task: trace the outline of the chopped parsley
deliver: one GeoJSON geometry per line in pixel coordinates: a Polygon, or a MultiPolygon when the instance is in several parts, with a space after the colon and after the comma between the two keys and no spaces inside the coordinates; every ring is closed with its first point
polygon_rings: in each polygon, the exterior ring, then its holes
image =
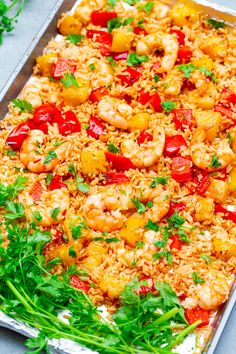
{"type": "Polygon", "coordinates": [[[138,11],[139,10],[145,11],[147,15],[151,15],[150,14],[154,6],[154,3],[152,2],[147,2],[145,5],[141,6],[138,7],[138,11]]]}
{"type": "Polygon", "coordinates": [[[76,258],[77,255],[75,250],[73,246],[71,248],[70,246],[69,252],[69,256],[73,258],[76,258]]]}
{"type": "Polygon", "coordinates": [[[142,214],[147,210],[144,204],[140,202],[141,201],[137,198],[131,198],[131,201],[137,210],[138,213],[141,214],[142,214]]]}
{"type": "Polygon", "coordinates": [[[212,257],[208,255],[202,254],[201,253],[200,258],[201,258],[206,261],[207,264],[211,264],[213,261],[212,257]]]}
{"type": "Polygon", "coordinates": [[[229,131],[227,134],[227,138],[230,145],[232,145],[233,140],[233,136],[232,135],[229,131]]]}
{"type": "Polygon", "coordinates": [[[95,63],[91,63],[89,66],[90,70],[94,71],[95,69],[96,71],[96,68],[94,64],[95,63]]]}
{"type": "Polygon", "coordinates": [[[162,184],[163,186],[167,185],[168,181],[170,178],[170,176],[166,176],[168,177],[155,177],[151,183],[150,186],[151,188],[155,188],[157,185],[162,184]]]}
{"type": "Polygon", "coordinates": [[[162,251],[160,251],[153,254],[153,259],[155,260],[159,260],[163,258],[166,258],[167,263],[170,265],[172,265],[172,253],[168,251],[164,250],[162,251]]]}
{"type": "Polygon", "coordinates": [[[154,204],[153,203],[152,201],[148,201],[146,205],[148,208],[152,208],[154,204]]]}
{"type": "Polygon", "coordinates": [[[49,164],[53,159],[57,158],[57,153],[56,155],[55,151],[52,150],[51,152],[50,150],[46,156],[45,161],[44,159],[44,164],[49,164]]]}
{"type": "Polygon", "coordinates": [[[144,242],[140,240],[141,241],[138,241],[136,245],[136,249],[140,249],[144,247],[145,243],[144,242]]]}
{"type": "Polygon", "coordinates": [[[120,241],[120,239],[116,237],[110,237],[110,238],[105,236],[103,237],[97,237],[93,238],[93,241],[98,241],[110,243],[114,243],[112,242],[116,243],[120,241]]]}
{"type": "Polygon", "coordinates": [[[198,284],[205,283],[205,280],[199,276],[200,275],[196,272],[193,272],[192,274],[192,278],[195,284],[198,284]]]}
{"type": "Polygon", "coordinates": [[[76,45],[77,44],[81,42],[84,38],[84,36],[80,34],[71,34],[69,35],[68,35],[66,39],[68,40],[72,43],[76,45]]]}
{"type": "Polygon", "coordinates": [[[77,239],[81,237],[82,235],[82,230],[84,229],[88,229],[88,227],[85,222],[86,221],[82,220],[77,224],[74,223],[74,222],[69,225],[72,235],[73,239],[77,239]]]}
{"type": "Polygon", "coordinates": [[[149,219],[147,225],[146,223],[145,227],[147,230],[151,230],[156,232],[160,231],[158,230],[160,229],[158,224],[153,222],[153,221],[149,219]]]}
{"type": "Polygon", "coordinates": [[[217,155],[214,155],[212,158],[211,163],[211,167],[216,168],[220,166],[221,166],[220,161],[219,163],[217,155]]]}
{"type": "Polygon", "coordinates": [[[199,72],[203,73],[206,77],[209,77],[215,84],[217,80],[213,73],[205,67],[201,67],[200,69],[199,67],[199,72]]]}
{"type": "Polygon", "coordinates": [[[174,214],[170,216],[167,222],[168,222],[168,226],[171,228],[173,228],[177,227],[177,228],[183,225],[185,221],[185,218],[184,217],[179,215],[176,209],[174,213],[174,214]]]}
{"type": "Polygon", "coordinates": [[[13,99],[12,101],[13,105],[15,108],[19,108],[21,112],[25,112],[32,113],[34,112],[34,109],[31,103],[30,103],[25,100],[17,99],[13,99]]]}
{"type": "Polygon", "coordinates": [[[110,8],[114,8],[119,0],[107,0],[107,10],[110,10],[110,8]]]}
{"type": "Polygon", "coordinates": [[[76,182],[77,188],[80,192],[84,193],[88,193],[90,189],[90,186],[86,183],[84,183],[84,179],[80,177],[77,174],[76,177],[76,182]]]}
{"type": "Polygon", "coordinates": [[[112,143],[108,143],[108,151],[116,154],[117,153],[119,152],[119,148],[118,148],[112,143]]]}
{"type": "Polygon", "coordinates": [[[46,185],[48,186],[53,178],[53,175],[49,173],[47,173],[46,178],[46,185]]]}
{"type": "Polygon", "coordinates": [[[132,263],[132,266],[135,267],[136,266],[138,262],[138,258],[135,258],[132,263]]]}
{"type": "Polygon", "coordinates": [[[55,147],[58,147],[64,143],[63,141],[56,141],[54,144],[55,147]]]}
{"type": "Polygon", "coordinates": [[[142,0],[123,0],[124,2],[131,6],[134,6],[142,0]]]}
{"type": "Polygon", "coordinates": [[[149,57],[145,55],[143,56],[141,56],[135,53],[132,53],[128,55],[127,62],[127,66],[132,66],[139,65],[144,62],[147,62],[149,59],[149,57]]]}
{"type": "Polygon", "coordinates": [[[5,208],[7,211],[8,212],[4,215],[7,220],[15,220],[23,217],[24,216],[24,212],[25,208],[24,208],[23,204],[19,203],[15,203],[11,201],[7,201],[5,205],[5,208]]]}
{"type": "Polygon", "coordinates": [[[61,208],[59,207],[55,207],[57,208],[52,209],[50,212],[51,217],[55,220],[57,221],[57,218],[60,212],[61,212],[61,208]]]}
{"type": "Polygon", "coordinates": [[[225,22],[223,21],[219,21],[212,18],[209,18],[208,20],[208,24],[211,26],[216,28],[217,29],[221,28],[225,28],[225,22]]]}
{"type": "Polygon", "coordinates": [[[18,155],[16,154],[18,153],[14,150],[11,150],[8,149],[4,150],[4,155],[9,157],[14,156],[18,155]]]}
{"type": "Polygon", "coordinates": [[[75,177],[77,173],[75,167],[73,163],[70,163],[68,167],[68,172],[74,175],[75,177]]]}
{"type": "Polygon", "coordinates": [[[131,23],[132,23],[132,22],[134,18],[133,17],[127,18],[129,19],[122,20],[122,18],[119,17],[115,18],[114,18],[108,21],[108,32],[112,33],[113,29],[119,28],[123,26],[125,26],[131,23]]]}
{"type": "Polygon", "coordinates": [[[114,67],[118,65],[118,63],[112,58],[114,57],[108,56],[106,58],[111,66],[114,67]]]}
{"type": "Polygon", "coordinates": [[[161,105],[164,110],[168,113],[169,113],[175,108],[176,104],[175,102],[169,101],[165,101],[167,102],[162,102],[161,105]]]}
{"type": "Polygon", "coordinates": [[[156,74],[154,74],[154,80],[156,84],[160,79],[160,76],[156,74]]]}
{"type": "Polygon", "coordinates": [[[191,63],[189,64],[182,64],[178,66],[178,70],[183,72],[184,73],[184,77],[186,78],[190,78],[190,74],[196,70],[197,69],[196,66],[191,63]]]}
{"type": "Polygon", "coordinates": [[[68,88],[72,86],[77,87],[79,87],[78,83],[75,77],[72,73],[66,73],[63,78],[60,79],[60,80],[63,84],[65,88],[68,88]]]}

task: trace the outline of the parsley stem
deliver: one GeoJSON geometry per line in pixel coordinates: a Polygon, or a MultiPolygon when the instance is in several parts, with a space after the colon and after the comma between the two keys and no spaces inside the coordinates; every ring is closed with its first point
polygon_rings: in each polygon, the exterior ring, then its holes
{"type": "Polygon", "coordinates": [[[22,296],[11,282],[10,280],[6,280],[6,283],[11,290],[14,294],[21,302],[27,310],[27,311],[31,312],[32,310],[31,306],[28,304],[22,296]]]}
{"type": "Polygon", "coordinates": [[[182,331],[176,336],[174,341],[172,343],[172,348],[181,343],[185,337],[197,327],[197,326],[203,321],[199,320],[195,322],[191,325],[186,328],[182,331]]]}
{"type": "Polygon", "coordinates": [[[172,309],[166,313],[163,314],[163,315],[153,322],[153,324],[158,325],[168,320],[178,313],[179,311],[179,309],[178,308],[174,308],[172,309]]]}

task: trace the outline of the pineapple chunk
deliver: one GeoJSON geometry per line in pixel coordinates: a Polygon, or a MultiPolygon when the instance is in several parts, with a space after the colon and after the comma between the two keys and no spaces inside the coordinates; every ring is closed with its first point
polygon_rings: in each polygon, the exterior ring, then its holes
{"type": "Polygon", "coordinates": [[[195,214],[196,220],[199,221],[211,221],[213,217],[214,209],[214,200],[210,198],[206,198],[199,196],[198,195],[197,200],[195,214]]]}
{"type": "Polygon", "coordinates": [[[120,293],[122,292],[127,281],[124,277],[120,278],[116,276],[108,275],[104,275],[99,284],[99,286],[105,294],[106,292],[107,294],[110,299],[114,299],[119,297],[120,293]]]}
{"type": "Polygon", "coordinates": [[[214,248],[216,255],[223,258],[227,260],[231,257],[236,256],[236,240],[232,239],[234,238],[229,238],[229,235],[227,234],[223,234],[221,235],[216,235],[218,236],[214,238],[213,243],[214,248]]]}
{"type": "Polygon", "coordinates": [[[226,56],[227,44],[226,40],[224,37],[216,36],[218,35],[213,35],[211,36],[206,37],[208,38],[203,38],[201,45],[200,43],[200,48],[205,54],[209,55],[212,59],[223,58],[226,56]]]}
{"type": "Polygon", "coordinates": [[[72,242],[70,242],[67,244],[62,244],[52,250],[52,252],[49,252],[49,258],[52,259],[58,257],[62,260],[62,264],[67,267],[72,265],[75,264],[76,260],[76,259],[79,255],[80,252],[82,248],[82,243],[77,240],[72,242]],[[76,254],[72,254],[71,252],[72,246],[75,253],[76,254]]]}
{"type": "Polygon", "coordinates": [[[51,76],[52,68],[54,64],[55,63],[57,58],[57,54],[51,53],[50,54],[46,54],[38,57],[36,58],[36,62],[40,71],[43,76],[47,76],[49,77],[51,76]]]}
{"type": "Polygon", "coordinates": [[[103,260],[103,256],[107,253],[107,249],[104,245],[103,243],[95,242],[91,242],[86,249],[86,253],[88,256],[82,262],[83,265],[87,270],[92,271],[101,264],[102,264],[103,260]]]}
{"type": "Polygon", "coordinates": [[[227,197],[228,193],[228,184],[224,181],[211,178],[211,183],[209,187],[207,189],[205,193],[206,196],[212,198],[217,202],[222,203],[224,203],[227,197]]]}
{"type": "Polygon", "coordinates": [[[221,113],[212,111],[195,111],[194,114],[198,128],[202,128],[205,130],[206,134],[206,138],[209,142],[215,139],[219,129],[222,118],[221,113]]]}
{"type": "Polygon", "coordinates": [[[114,30],[112,34],[113,34],[112,44],[111,51],[119,53],[120,52],[124,52],[130,50],[131,46],[132,39],[133,37],[132,33],[126,31],[118,30],[114,30]]]}
{"type": "Polygon", "coordinates": [[[105,172],[106,170],[107,163],[104,151],[102,150],[95,150],[91,151],[90,149],[86,148],[84,148],[81,153],[81,165],[82,163],[81,169],[82,173],[87,174],[93,173],[97,173],[98,171],[105,172]]]}
{"type": "Polygon", "coordinates": [[[78,88],[77,86],[63,87],[63,90],[62,95],[64,99],[65,105],[77,106],[78,105],[83,103],[88,99],[90,92],[90,81],[83,78],[76,78],[78,84],[78,88]]]}
{"type": "Polygon", "coordinates": [[[146,223],[144,219],[140,218],[141,217],[130,216],[127,220],[123,228],[121,229],[120,234],[121,238],[123,238],[128,245],[132,247],[135,247],[137,242],[141,240],[143,236],[143,227],[144,227],[146,223]]]}
{"type": "Polygon", "coordinates": [[[63,19],[59,21],[59,23],[58,27],[59,31],[63,36],[67,36],[71,34],[80,34],[80,32],[82,25],[80,21],[73,16],[69,15],[66,15],[63,19]]]}
{"type": "Polygon", "coordinates": [[[193,58],[192,60],[192,64],[199,68],[205,67],[206,68],[211,71],[213,69],[214,65],[214,63],[212,59],[207,56],[203,56],[199,58],[193,58]]]}
{"type": "Polygon", "coordinates": [[[181,3],[177,3],[172,7],[171,14],[173,19],[173,23],[178,26],[182,26],[181,27],[185,25],[187,26],[193,24],[198,21],[199,17],[199,15],[196,9],[193,8],[181,3]]]}
{"type": "Polygon", "coordinates": [[[148,129],[151,118],[150,114],[143,112],[141,112],[134,115],[128,120],[128,124],[130,129],[137,129],[142,131],[148,129]]]}
{"type": "Polygon", "coordinates": [[[234,192],[236,195],[236,166],[235,164],[229,174],[228,183],[228,187],[230,192],[234,192]]]}

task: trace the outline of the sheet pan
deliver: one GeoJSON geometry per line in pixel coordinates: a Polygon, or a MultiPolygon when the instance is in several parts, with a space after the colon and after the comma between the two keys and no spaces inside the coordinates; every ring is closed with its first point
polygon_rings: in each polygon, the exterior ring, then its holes
{"type": "MultiPolygon", "coordinates": [[[[35,63],[35,58],[40,55],[50,39],[57,35],[56,24],[59,17],[63,12],[68,12],[76,2],[73,0],[58,0],[53,10],[49,15],[46,21],[18,64],[8,82],[0,93],[0,119],[3,119],[8,110],[8,103],[13,99],[19,95],[22,89],[31,76],[33,67],[35,63]]],[[[203,351],[204,354],[213,354],[232,310],[236,301],[236,281],[234,281],[228,300],[219,311],[213,323],[213,330],[210,338],[203,351]]],[[[208,14],[212,17],[218,18],[225,21],[232,26],[236,26],[236,11],[231,9],[214,3],[207,0],[182,0],[183,3],[198,5],[201,11],[208,14]]],[[[80,353],[89,354],[94,352],[68,340],[51,340],[50,345],[54,353],[61,354],[75,354],[80,353]]],[[[17,332],[25,336],[30,337],[37,335],[37,330],[24,325],[0,312],[0,325],[17,332]]],[[[169,3],[175,3],[175,0],[168,0],[169,3]]]]}

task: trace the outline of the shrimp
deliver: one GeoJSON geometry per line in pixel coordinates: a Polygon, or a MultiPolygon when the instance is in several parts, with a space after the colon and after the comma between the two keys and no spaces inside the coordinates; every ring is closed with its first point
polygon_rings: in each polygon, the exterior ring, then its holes
{"type": "Polygon", "coordinates": [[[65,160],[69,153],[71,148],[71,144],[67,142],[64,143],[58,147],[52,150],[48,150],[47,153],[42,151],[42,146],[45,142],[45,135],[42,131],[38,130],[31,130],[30,134],[24,141],[21,148],[20,153],[20,160],[23,165],[30,171],[36,173],[47,172],[52,170],[65,160]]]}
{"type": "Polygon", "coordinates": [[[102,9],[106,4],[106,0],[91,0],[88,2],[87,0],[83,0],[76,8],[74,16],[81,21],[82,24],[86,24],[90,22],[92,13],[95,9],[97,11],[102,9]]]}
{"type": "Polygon", "coordinates": [[[97,113],[100,118],[104,121],[108,123],[117,128],[124,129],[122,130],[127,130],[129,126],[128,123],[128,118],[132,115],[133,111],[132,107],[124,101],[116,98],[112,98],[108,97],[110,98],[105,98],[101,100],[98,104],[97,109],[97,113]]]}
{"type": "Polygon", "coordinates": [[[228,139],[215,139],[209,144],[205,143],[206,133],[201,127],[194,132],[192,142],[189,149],[191,158],[193,162],[198,168],[211,172],[223,169],[234,159],[234,153],[230,147],[228,139]]]}
{"type": "MultiPolygon", "coordinates": [[[[150,16],[150,17],[156,19],[154,20],[159,20],[164,18],[168,15],[169,9],[169,7],[157,1],[155,1],[150,16]]],[[[139,6],[141,5],[139,4],[138,4],[139,6]]]]}
{"type": "Polygon", "coordinates": [[[142,202],[152,201],[154,205],[142,215],[146,222],[150,219],[154,222],[158,222],[168,213],[170,204],[170,198],[169,191],[162,186],[159,185],[153,189],[145,182],[134,188],[131,184],[127,185],[122,188],[117,186],[113,187],[103,187],[103,190],[97,194],[91,195],[86,200],[83,211],[88,226],[94,230],[104,232],[110,232],[121,229],[127,219],[122,212],[128,211],[135,208],[132,200],[138,199],[142,202]]]}
{"type": "Polygon", "coordinates": [[[35,199],[31,194],[30,188],[25,188],[22,193],[19,194],[18,198],[19,202],[23,204],[25,208],[25,216],[28,221],[34,221],[36,213],[40,216],[39,225],[45,227],[53,225],[60,223],[64,220],[66,213],[69,208],[69,193],[67,188],[58,189],[51,191],[43,190],[41,195],[39,199],[35,199]]]}
{"type": "Polygon", "coordinates": [[[91,82],[92,88],[96,88],[104,86],[108,86],[112,84],[113,80],[113,72],[111,66],[107,63],[101,60],[91,58],[88,62],[89,69],[91,72],[91,82]],[[92,68],[94,67],[94,70],[90,69],[92,68]]]}
{"type": "Polygon", "coordinates": [[[164,94],[166,95],[175,97],[179,95],[180,94],[183,83],[183,74],[177,70],[175,69],[174,69],[167,73],[167,75],[164,81],[164,94]]]}
{"type": "Polygon", "coordinates": [[[162,154],[164,149],[165,139],[165,133],[164,129],[156,125],[153,129],[153,141],[149,141],[144,143],[139,146],[137,142],[131,139],[128,139],[122,142],[121,147],[121,151],[124,156],[130,159],[137,168],[144,168],[149,167],[153,165],[158,161],[162,154]]]}
{"type": "Polygon", "coordinates": [[[158,49],[163,48],[164,52],[164,56],[162,59],[161,68],[163,72],[167,72],[171,70],[174,66],[178,55],[178,51],[179,47],[177,40],[173,35],[161,33],[152,33],[139,40],[137,43],[136,50],[137,54],[142,55],[146,55],[151,53],[158,49]]]}
{"type": "Polygon", "coordinates": [[[225,277],[223,273],[217,272],[219,273],[213,275],[212,273],[208,272],[207,277],[206,283],[201,285],[199,283],[197,286],[196,292],[196,296],[198,301],[198,305],[202,308],[207,310],[211,310],[215,309],[225,302],[227,299],[229,294],[230,288],[230,283],[225,277]]]}

